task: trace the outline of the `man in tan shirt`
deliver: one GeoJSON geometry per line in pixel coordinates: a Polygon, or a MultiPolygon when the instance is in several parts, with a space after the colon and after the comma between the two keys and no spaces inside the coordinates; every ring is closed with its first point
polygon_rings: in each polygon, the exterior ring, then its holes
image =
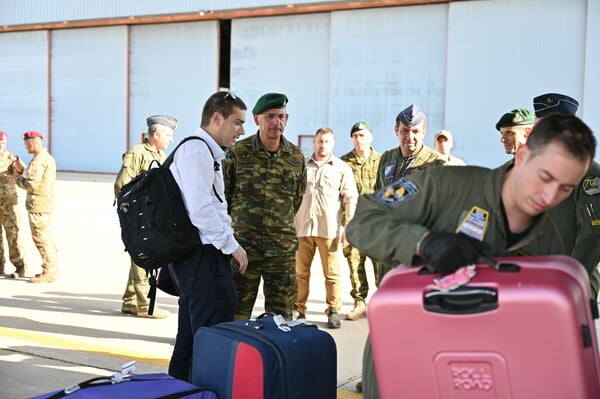
{"type": "Polygon", "coordinates": [[[295,217],[296,228],[299,240],[299,245],[296,255],[296,267],[298,290],[295,307],[299,318],[305,318],[307,301],[309,293],[310,268],[316,249],[319,249],[325,280],[328,323],[328,328],[340,328],[341,292],[340,266],[338,259],[338,244],[341,240],[343,246],[349,245],[345,237],[344,229],[341,223],[342,211],[345,216],[344,220],[346,224],[352,219],[356,206],[358,194],[352,170],[345,162],[333,155],[334,139],[334,132],[326,127],[317,130],[313,142],[315,151],[306,163],[307,175],[306,191],[299,209],[295,217]]]}

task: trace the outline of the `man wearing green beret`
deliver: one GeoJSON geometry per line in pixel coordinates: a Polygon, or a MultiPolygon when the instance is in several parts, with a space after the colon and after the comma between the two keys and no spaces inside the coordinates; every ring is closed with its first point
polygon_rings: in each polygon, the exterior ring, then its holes
{"type": "Polygon", "coordinates": [[[518,108],[519,109],[514,109],[502,115],[495,127],[501,133],[501,141],[504,146],[506,154],[515,154],[519,146],[524,145],[532,129],[534,121],[534,113],[528,109],[518,108]]]}
{"type": "MultiPolygon", "coordinates": [[[[153,161],[163,162],[166,158],[165,150],[173,140],[174,130],[179,126],[176,119],[167,115],[154,115],[147,118],[148,133],[143,135],[142,143],[135,145],[122,156],[122,165],[114,184],[115,197],[123,186],[148,169],[153,161]]],[[[156,307],[152,315],[148,315],[149,305],[148,293],[150,288],[146,270],[138,266],[131,260],[129,276],[123,298],[121,313],[130,314],[145,318],[162,319],[169,315],[168,311],[156,307]]]]}
{"type": "Polygon", "coordinates": [[[294,222],[294,217],[300,206],[306,185],[306,171],[304,155],[299,147],[291,143],[283,136],[289,115],[286,109],[288,98],[284,93],[267,93],[260,97],[252,110],[254,121],[259,128],[256,134],[238,142],[226,152],[224,166],[225,192],[238,242],[247,251],[248,265],[244,275],[234,269],[234,280],[238,296],[235,319],[243,319],[251,317],[262,277],[265,302],[264,311],[280,314],[288,319],[292,318],[297,291],[295,255],[298,244],[294,222]]]}
{"type": "MultiPolygon", "coordinates": [[[[372,146],[373,136],[371,128],[368,123],[360,121],[355,123],[351,128],[350,135],[354,149],[340,157],[344,161],[349,165],[353,172],[359,195],[373,193],[377,177],[377,171],[381,155],[372,146]]],[[[343,248],[343,253],[349,266],[350,272],[351,291],[350,294],[354,300],[354,307],[346,316],[346,320],[357,320],[366,316],[366,299],[368,295],[369,287],[365,266],[366,256],[353,246],[348,245],[343,248]]],[[[373,265],[375,276],[377,276],[378,263],[371,259],[373,265]]]]}

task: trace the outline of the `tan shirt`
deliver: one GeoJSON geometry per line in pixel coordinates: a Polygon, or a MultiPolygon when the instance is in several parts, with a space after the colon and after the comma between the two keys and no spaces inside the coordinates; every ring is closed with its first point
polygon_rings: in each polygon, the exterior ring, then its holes
{"type": "Polygon", "coordinates": [[[17,185],[27,191],[26,206],[27,211],[31,213],[50,213],[54,210],[55,200],[54,184],[56,179],[56,164],[54,159],[49,153],[46,148],[42,148],[39,153],[34,155],[27,168],[26,177],[20,177],[16,179],[17,185]]]}
{"type": "Polygon", "coordinates": [[[339,237],[341,232],[341,216],[343,211],[347,217],[346,224],[354,214],[358,197],[358,193],[352,170],[344,161],[332,155],[329,160],[318,162],[312,157],[306,162],[307,176],[307,187],[300,207],[295,217],[296,228],[298,237],[307,237],[311,236],[327,238],[339,237]]]}

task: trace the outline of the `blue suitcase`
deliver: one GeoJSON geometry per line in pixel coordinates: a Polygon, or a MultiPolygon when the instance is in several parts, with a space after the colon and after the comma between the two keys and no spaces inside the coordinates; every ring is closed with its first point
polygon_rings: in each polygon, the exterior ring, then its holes
{"type": "Polygon", "coordinates": [[[128,374],[135,369],[135,362],[130,362],[123,367],[125,371],[117,372],[110,376],[93,378],[66,388],[30,398],[31,399],[57,399],[61,398],[72,399],[173,399],[181,398],[190,399],[217,399],[216,394],[208,389],[199,387],[182,380],[178,380],[164,373],[132,375],[128,374]]]}
{"type": "Polygon", "coordinates": [[[315,325],[286,321],[279,316],[263,315],[255,320],[244,320],[221,323],[211,327],[201,327],[195,335],[192,371],[192,383],[215,391],[220,399],[335,399],[337,394],[337,357],[335,341],[327,332],[318,329],[315,325]]]}

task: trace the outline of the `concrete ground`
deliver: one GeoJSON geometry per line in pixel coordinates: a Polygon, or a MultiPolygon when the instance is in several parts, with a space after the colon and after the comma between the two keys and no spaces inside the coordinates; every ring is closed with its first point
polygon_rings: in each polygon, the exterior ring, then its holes
{"type": "MultiPolygon", "coordinates": [[[[68,173],[59,173],[56,186],[57,204],[52,226],[59,255],[59,278],[52,284],[29,284],[26,279],[0,278],[0,398],[26,398],[62,388],[96,376],[110,375],[128,360],[136,360],[138,365],[136,373],[166,372],[177,327],[177,299],[161,292],[157,295],[159,306],[171,312],[171,316],[162,320],[143,319],[120,314],[121,300],[128,273],[129,259],[123,249],[117,215],[113,203],[113,187],[114,175],[99,175],[68,173]]],[[[360,377],[362,351],[367,332],[367,320],[343,321],[340,330],[326,330],[324,282],[320,265],[316,259],[313,269],[307,317],[333,336],[337,344],[338,358],[338,398],[359,398],[363,396],[352,392],[360,377]]],[[[41,271],[40,257],[31,240],[25,211],[22,212],[22,239],[29,277],[41,271]]],[[[348,272],[344,258],[340,257],[342,272],[344,313],[352,309],[348,272]]],[[[263,312],[261,296],[255,310],[255,316],[263,312]]],[[[6,272],[10,274],[14,270],[7,259],[6,272]]],[[[21,204],[24,198],[21,191],[21,204]]]]}

